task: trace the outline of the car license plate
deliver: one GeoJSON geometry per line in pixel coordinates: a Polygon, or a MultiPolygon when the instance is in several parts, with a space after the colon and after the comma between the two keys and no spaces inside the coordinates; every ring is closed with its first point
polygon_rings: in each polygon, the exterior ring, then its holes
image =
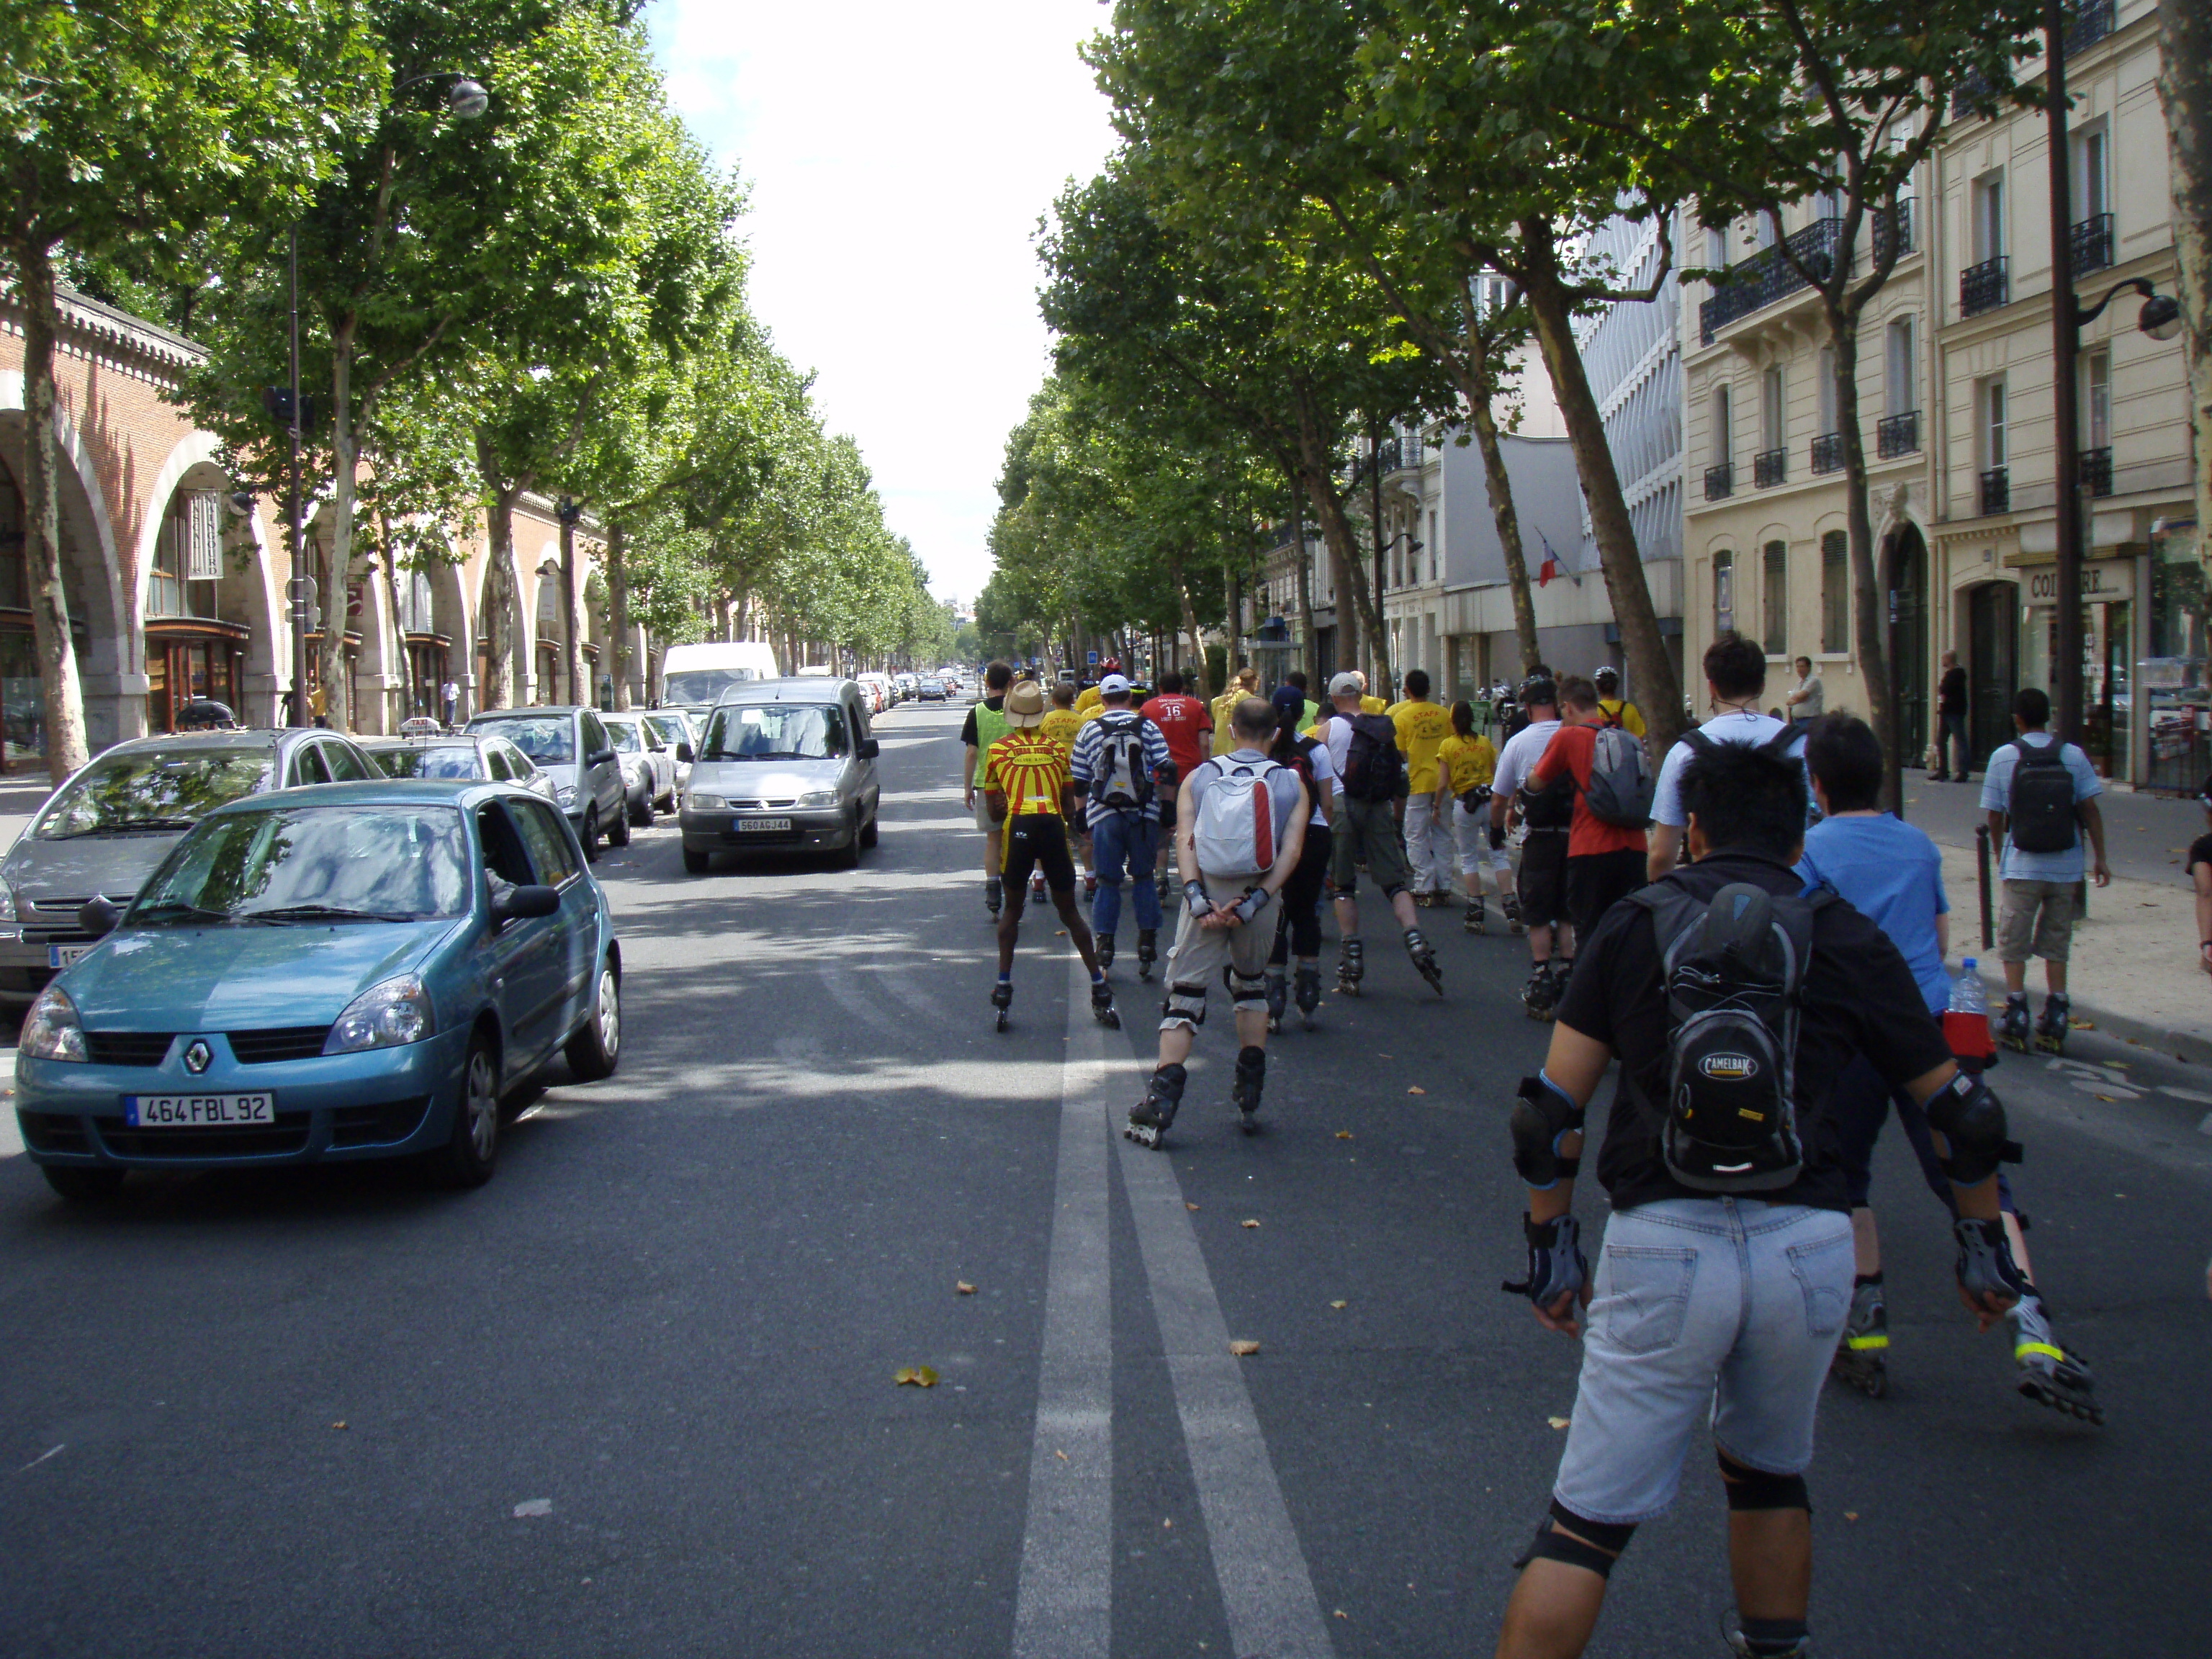
{"type": "Polygon", "coordinates": [[[94,947],[90,944],[75,944],[71,945],[50,945],[49,949],[49,967],[57,970],[70,966],[94,947]]]}
{"type": "Polygon", "coordinates": [[[789,817],[755,817],[740,820],[738,826],[741,832],[791,832],[793,822],[789,817]]]}
{"type": "Polygon", "coordinates": [[[125,1118],[129,1127],[149,1128],[274,1124],[274,1101],[271,1093],[260,1092],[240,1094],[169,1094],[124,1097],[125,1118]]]}

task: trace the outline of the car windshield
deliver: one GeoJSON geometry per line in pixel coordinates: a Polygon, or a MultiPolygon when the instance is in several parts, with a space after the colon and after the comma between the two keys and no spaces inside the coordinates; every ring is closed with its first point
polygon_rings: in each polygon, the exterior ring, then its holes
{"type": "Polygon", "coordinates": [[[666,674],[661,700],[676,703],[714,703],[729,689],[761,678],[755,671],[746,668],[703,668],[666,674]]]}
{"type": "Polygon", "coordinates": [[[478,750],[473,744],[450,744],[414,745],[375,750],[372,755],[386,775],[397,779],[477,779],[486,775],[478,750]]]}
{"type": "Polygon", "coordinates": [[[540,766],[571,763],[574,758],[573,716],[564,714],[506,718],[485,723],[477,728],[508,739],[540,766]]]}
{"type": "Polygon", "coordinates": [[[641,752],[642,744],[636,723],[603,717],[603,720],[617,750],[621,753],[634,754],[641,752]]]}
{"type": "Polygon", "coordinates": [[[780,704],[726,705],[717,709],[711,720],[701,759],[708,762],[750,760],[834,758],[842,756],[845,748],[844,721],[835,706],[780,704]]]}
{"type": "Polygon", "coordinates": [[[468,864],[460,813],[451,806],[318,806],[297,804],[224,815],[204,824],[180,844],[128,913],[130,927],[397,921],[458,916],[470,907],[468,864]]]}
{"type": "Polygon", "coordinates": [[[648,717],[648,722],[665,744],[672,744],[690,740],[681,720],[663,717],[648,717]]]}
{"type": "Polygon", "coordinates": [[[112,755],[94,763],[63,790],[40,818],[35,835],[40,840],[62,840],[92,835],[185,829],[222,805],[253,792],[268,780],[274,765],[275,746],[271,744],[246,747],[198,748],[184,751],[137,750],[112,755]]]}

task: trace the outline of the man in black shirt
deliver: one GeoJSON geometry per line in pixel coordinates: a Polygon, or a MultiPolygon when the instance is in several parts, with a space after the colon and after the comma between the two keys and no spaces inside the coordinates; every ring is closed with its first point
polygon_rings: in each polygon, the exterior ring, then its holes
{"type": "MultiPolygon", "coordinates": [[[[1542,1076],[1523,1081],[1513,1121],[1516,1166],[1528,1184],[1527,1293],[1541,1324],[1572,1335],[1589,1326],[1576,1402],[1554,1493],[1509,1606],[1497,1653],[1518,1659],[1580,1654],[1595,1628],[1610,1569],[1637,1525],[1669,1507],[1694,1431],[1709,1418],[1728,1494],[1739,1653],[1774,1659],[1804,1652],[1811,1559],[1810,1508],[1802,1474],[1811,1460],[1815,1406],[1850,1303],[1853,1263],[1849,1197],[1826,1089],[1855,1052],[1926,1107],[1957,1191],[1960,1291],[1984,1329],[2002,1317],[2022,1285],[1999,1218],[1995,1163],[2005,1152],[2002,1109],[1977,1079],[1963,1079],[1909,969],[1888,938],[1844,902],[1813,906],[1791,1078],[1798,1157],[1776,1167],[1764,1190],[1726,1190],[1729,1167],[1680,1159],[1687,1120],[1668,1121],[1671,1019],[1655,921],[1671,890],[1701,902],[1738,883],[1793,904],[1807,805],[1802,766],[1759,748],[1722,744],[1694,757],[1680,779],[1692,863],[1610,910],[1586,944],[1561,1005],[1542,1076]],[[1596,1164],[1614,1209],[1592,1278],[1571,1211],[1584,1108],[1616,1054],[1623,1069],[1596,1164]]],[[[1705,1050],[1705,1076],[1748,1079],[1759,1070],[1744,1055],[1705,1050]]]]}
{"type": "Polygon", "coordinates": [[[1955,743],[1958,781],[1967,782],[1970,766],[1966,724],[1968,708],[1967,677],[1953,650],[1942,653],[1937,702],[1939,722],[1936,764],[1931,781],[1950,781],[1950,763],[1955,743]]]}
{"type": "Polygon", "coordinates": [[[996,659],[987,665],[984,676],[985,697],[969,708],[960,737],[963,750],[963,804],[971,811],[976,829],[985,836],[986,903],[989,915],[997,919],[1002,906],[1002,829],[990,816],[984,784],[984,769],[989,747],[1010,730],[1004,712],[1005,699],[1012,680],[1012,665],[996,659]]]}

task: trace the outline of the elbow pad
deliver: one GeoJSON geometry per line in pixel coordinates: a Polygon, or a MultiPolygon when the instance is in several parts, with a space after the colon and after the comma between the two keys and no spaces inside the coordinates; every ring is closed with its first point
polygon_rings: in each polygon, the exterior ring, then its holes
{"type": "Polygon", "coordinates": [[[1583,1129],[1585,1110],[1542,1074],[1522,1079],[1510,1121],[1514,1144],[1514,1165],[1524,1182],[1533,1189],[1547,1190],[1563,1178],[1571,1179],[1578,1173],[1579,1157],[1562,1157],[1558,1150],[1564,1136],[1583,1129]]]}
{"type": "Polygon", "coordinates": [[[1949,1154],[1941,1164],[1947,1176],[1959,1186],[1973,1187],[1990,1178],[2002,1163],[2019,1163],[2023,1149],[2006,1137],[2007,1121],[2001,1102],[1979,1078],[1960,1071],[1949,1084],[1929,1099],[1924,1109],[1929,1128],[1946,1136],[1949,1154]]]}

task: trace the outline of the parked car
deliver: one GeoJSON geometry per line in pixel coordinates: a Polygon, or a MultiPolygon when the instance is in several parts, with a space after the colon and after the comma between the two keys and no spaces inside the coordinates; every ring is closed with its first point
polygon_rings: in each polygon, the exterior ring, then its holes
{"type": "Polygon", "coordinates": [[[620,1060],[620,954],[608,906],[560,809],[513,784],[385,781],[252,796],[214,811],[174,848],[139,898],[123,912],[88,904],[85,921],[102,941],[41,992],[27,1018],[18,1053],[15,1101],[27,1152],[59,1194],[76,1200],[112,1196],[131,1168],[174,1170],[424,1156],[434,1179],[456,1188],[479,1185],[495,1171],[502,1097],[559,1053],[579,1082],[609,1077],[620,1060]]]}
{"type": "Polygon", "coordinates": [[[396,779],[463,779],[517,783],[550,801],[556,799],[554,780],[511,742],[502,737],[466,734],[396,738],[366,738],[356,740],[385,775],[396,779]]]}
{"type": "Polygon", "coordinates": [[[552,778],[556,801],[575,827],[587,860],[596,860],[601,835],[611,847],[627,847],[630,836],[624,786],[613,739],[597,710],[580,706],[539,706],[483,712],[471,719],[466,733],[506,738],[552,778]]]}
{"type": "Polygon", "coordinates": [[[626,803],[631,823],[644,827],[652,825],[656,810],[675,811],[677,805],[677,764],[675,752],[639,711],[606,713],[600,719],[612,738],[623,781],[626,803]]]}
{"type": "Polygon", "coordinates": [[[349,738],[330,730],[299,727],[167,734],[125,741],[104,750],[53,791],[0,865],[0,1002],[26,1004],[92,942],[78,922],[80,908],[96,896],[126,904],[188,830],[209,811],[240,796],[296,786],[368,780],[380,775],[368,757],[349,738]]]}
{"type": "Polygon", "coordinates": [[[888,676],[875,672],[866,672],[855,676],[855,681],[867,700],[870,714],[887,713],[895,700],[888,676]]]}
{"type": "Polygon", "coordinates": [[[921,701],[946,701],[949,695],[948,684],[944,679],[933,675],[922,677],[919,682],[918,698],[921,701]]]}
{"type": "Polygon", "coordinates": [[[902,672],[893,678],[902,699],[913,699],[919,695],[920,677],[913,672],[902,672]]]}
{"type": "Polygon", "coordinates": [[[848,865],[857,864],[861,849],[876,845],[880,793],[875,765],[878,751],[857,686],[850,682],[815,678],[769,682],[734,689],[715,709],[702,737],[680,819],[684,867],[693,874],[704,873],[716,852],[809,848],[836,848],[848,865]]]}
{"type": "Polygon", "coordinates": [[[643,718],[657,732],[674,757],[678,792],[687,787],[693,764],[696,732],[691,719],[686,711],[677,708],[647,711],[643,718]]]}

